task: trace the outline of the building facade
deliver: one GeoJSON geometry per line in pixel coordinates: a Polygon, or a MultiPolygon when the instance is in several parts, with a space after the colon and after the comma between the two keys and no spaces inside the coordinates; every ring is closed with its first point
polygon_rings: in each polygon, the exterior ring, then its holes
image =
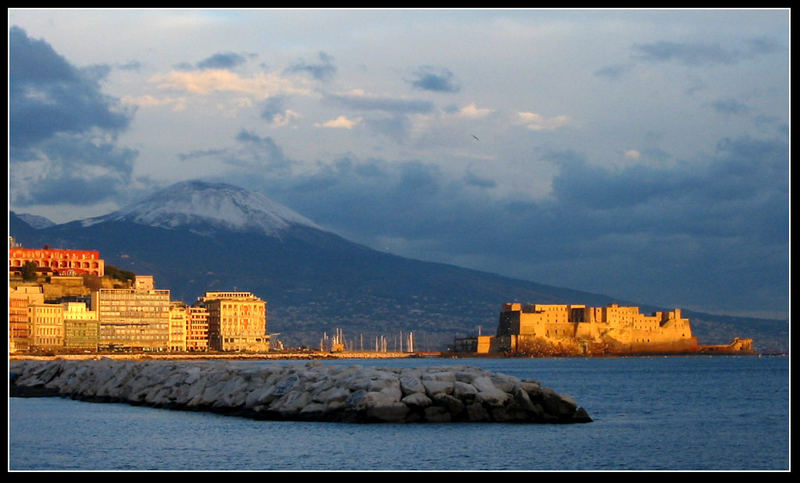
{"type": "Polygon", "coordinates": [[[37,271],[41,273],[71,276],[76,275],[93,275],[101,277],[104,275],[104,260],[100,258],[99,251],[60,249],[54,249],[47,246],[41,249],[14,247],[9,248],[9,273],[21,271],[26,262],[33,262],[37,267],[37,271]]]}
{"type": "Polygon", "coordinates": [[[18,286],[15,288],[9,288],[9,352],[12,353],[29,351],[30,345],[30,326],[28,318],[28,306],[31,304],[44,304],[44,295],[41,287],[37,286],[18,286]]]}
{"type": "Polygon", "coordinates": [[[64,347],[67,349],[97,351],[99,343],[99,325],[96,311],[90,310],[84,302],[66,302],[61,304],[63,309],[64,327],[64,347]]]}
{"type": "Polygon", "coordinates": [[[92,307],[97,313],[99,324],[99,348],[105,350],[130,350],[165,351],[169,349],[170,303],[170,289],[153,289],[153,283],[143,281],[130,289],[101,289],[92,293],[92,307]]]}
{"type": "Polygon", "coordinates": [[[206,292],[204,296],[199,298],[195,306],[204,307],[208,312],[208,336],[210,349],[221,351],[237,351],[260,352],[269,350],[269,337],[266,331],[266,302],[249,292],[206,292]]]}
{"type": "Polygon", "coordinates": [[[64,337],[65,339],[63,308],[61,304],[56,304],[37,303],[28,305],[28,318],[30,330],[30,346],[32,349],[47,350],[53,350],[62,349],[65,344],[64,337]]]}
{"type": "Polygon", "coordinates": [[[209,347],[209,311],[204,307],[187,306],[186,309],[186,351],[208,351],[209,347]]]}
{"type": "Polygon", "coordinates": [[[187,308],[183,302],[175,301],[170,303],[169,324],[169,332],[168,345],[170,351],[181,352],[186,351],[186,337],[187,321],[188,317],[187,308]]]}

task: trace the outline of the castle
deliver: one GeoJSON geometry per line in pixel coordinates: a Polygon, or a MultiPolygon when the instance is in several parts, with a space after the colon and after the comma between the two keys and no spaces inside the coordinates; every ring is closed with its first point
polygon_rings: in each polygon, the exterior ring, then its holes
{"type": "Polygon", "coordinates": [[[614,303],[604,307],[588,307],[584,305],[523,305],[519,303],[505,303],[500,314],[496,335],[456,339],[453,352],[482,354],[505,353],[550,356],[665,353],[730,352],[752,353],[752,339],[736,339],[730,346],[700,346],[692,333],[689,319],[682,317],[680,309],[646,315],[640,313],[639,307],[624,307],[614,303]]]}

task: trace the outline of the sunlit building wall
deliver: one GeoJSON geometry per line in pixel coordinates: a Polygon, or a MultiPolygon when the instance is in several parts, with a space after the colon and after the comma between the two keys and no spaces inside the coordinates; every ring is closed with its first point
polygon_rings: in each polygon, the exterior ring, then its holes
{"type": "Polygon", "coordinates": [[[164,351],[169,349],[170,289],[132,289],[101,289],[92,293],[92,308],[97,311],[99,323],[99,348],[112,350],[121,349],[130,349],[150,351],[164,351]]]}
{"type": "Polygon", "coordinates": [[[249,292],[206,292],[204,297],[199,298],[196,305],[204,307],[208,310],[209,338],[210,349],[222,351],[265,351],[269,349],[269,340],[266,330],[266,302],[249,292]]]}

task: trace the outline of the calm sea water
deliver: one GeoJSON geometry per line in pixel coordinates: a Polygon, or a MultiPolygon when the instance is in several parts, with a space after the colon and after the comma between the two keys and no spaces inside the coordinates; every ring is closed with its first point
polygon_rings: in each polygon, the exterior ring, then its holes
{"type": "Polygon", "coordinates": [[[560,393],[570,394],[595,419],[593,423],[573,425],[531,425],[487,423],[362,425],[358,424],[256,421],[237,417],[115,404],[89,403],[60,398],[9,399],[9,470],[288,470],[439,470],[443,471],[482,470],[790,470],[789,398],[790,390],[790,357],[657,357],[596,359],[499,359],[332,361],[325,364],[393,366],[470,365],[536,380],[560,393]]]}

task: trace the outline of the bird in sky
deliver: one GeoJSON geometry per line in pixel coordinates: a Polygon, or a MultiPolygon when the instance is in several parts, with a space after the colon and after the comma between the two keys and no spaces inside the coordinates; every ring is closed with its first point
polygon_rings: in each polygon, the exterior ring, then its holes
{"type": "Polygon", "coordinates": [[[472,137],[476,140],[479,141],[479,138],[473,134],[472,133],[472,137]]]}

